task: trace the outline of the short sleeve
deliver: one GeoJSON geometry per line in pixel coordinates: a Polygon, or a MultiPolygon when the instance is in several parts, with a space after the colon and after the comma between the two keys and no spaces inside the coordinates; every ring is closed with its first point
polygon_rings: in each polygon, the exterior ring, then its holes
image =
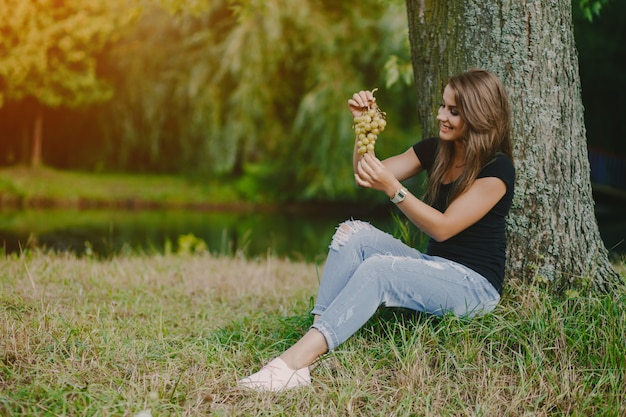
{"type": "Polygon", "coordinates": [[[417,143],[412,147],[421,164],[427,171],[430,171],[434,164],[439,139],[435,137],[425,139],[417,143]]]}
{"type": "Polygon", "coordinates": [[[499,153],[496,157],[483,168],[478,174],[477,178],[494,177],[501,179],[507,185],[507,192],[511,192],[513,190],[515,178],[515,169],[513,163],[506,155],[499,153]]]}

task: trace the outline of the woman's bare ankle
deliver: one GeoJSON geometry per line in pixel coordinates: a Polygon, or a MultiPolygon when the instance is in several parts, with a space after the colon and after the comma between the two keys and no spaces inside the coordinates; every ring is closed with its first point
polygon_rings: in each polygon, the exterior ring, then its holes
{"type": "Polygon", "coordinates": [[[296,371],[303,367],[297,367],[297,363],[292,356],[286,353],[288,352],[285,352],[278,357],[283,360],[288,367],[293,370],[296,371]]]}
{"type": "Polygon", "coordinates": [[[328,348],[325,337],[316,329],[311,329],[295,344],[284,352],[279,356],[291,369],[298,370],[309,366],[323,354],[327,352],[328,348]]]}

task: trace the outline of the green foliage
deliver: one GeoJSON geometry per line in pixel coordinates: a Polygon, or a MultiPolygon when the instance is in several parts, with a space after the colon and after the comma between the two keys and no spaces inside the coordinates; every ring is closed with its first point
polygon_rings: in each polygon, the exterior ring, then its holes
{"type": "Polygon", "coordinates": [[[593,21],[594,17],[599,16],[601,11],[603,7],[609,3],[609,0],[579,0],[579,7],[582,12],[584,16],[589,22],[593,21]]]}
{"type": "Polygon", "coordinates": [[[177,254],[180,255],[187,256],[199,254],[205,254],[208,250],[206,243],[203,239],[197,237],[191,233],[178,236],[178,245],[177,254]]]}
{"type": "Polygon", "coordinates": [[[143,205],[170,207],[179,207],[203,204],[210,202],[218,204],[235,201],[238,197],[236,192],[223,183],[208,182],[196,183],[177,176],[149,175],[99,174],[56,170],[48,168],[30,169],[23,167],[0,169],[0,196],[9,202],[13,200],[19,201],[26,206],[36,206],[38,201],[54,202],[65,207],[78,206],[80,201],[96,206],[122,206],[126,203],[133,202],[143,205]]]}
{"type": "Polygon", "coordinates": [[[428,241],[428,235],[427,235],[419,229],[414,226],[405,216],[394,210],[390,213],[393,221],[394,229],[392,233],[395,237],[401,240],[406,244],[425,252],[428,241]]]}
{"type": "Polygon", "coordinates": [[[99,75],[96,58],[115,38],[120,28],[129,22],[133,13],[123,13],[118,2],[107,0],[71,0],[62,2],[51,0],[30,1],[12,0],[0,0],[0,20],[3,24],[0,40],[0,108],[6,100],[19,101],[30,97],[45,106],[55,107],[60,106],[75,107],[112,98],[112,87],[99,75]]]}
{"type": "MultiPolygon", "coordinates": [[[[388,86],[378,98],[395,125],[381,140],[389,153],[403,150],[416,140],[414,122],[410,122],[413,96],[398,79],[409,82],[410,63],[404,5],[398,1],[388,2],[369,0],[350,5],[334,2],[272,0],[239,2],[223,0],[214,2],[163,1],[166,7],[174,16],[156,7],[147,6],[134,31],[122,40],[112,52],[109,65],[116,70],[118,93],[102,120],[107,130],[110,164],[126,169],[177,172],[205,176],[241,176],[250,171],[247,165],[273,166],[256,179],[260,193],[278,194],[293,199],[317,199],[356,195],[350,165],[353,139],[352,124],[346,103],[351,94],[361,89],[388,86]]],[[[246,190],[253,185],[247,179],[246,190]]]]}
{"type": "Polygon", "coordinates": [[[257,163],[249,163],[245,164],[242,175],[235,181],[235,188],[241,200],[254,204],[265,203],[269,201],[281,201],[280,191],[267,186],[277,168],[272,163],[266,162],[259,162],[257,163]]]}
{"type": "Polygon", "coordinates": [[[392,55],[387,61],[384,66],[386,73],[386,87],[389,88],[399,83],[405,86],[410,86],[413,81],[413,70],[411,60],[404,60],[396,55],[392,55]]]}

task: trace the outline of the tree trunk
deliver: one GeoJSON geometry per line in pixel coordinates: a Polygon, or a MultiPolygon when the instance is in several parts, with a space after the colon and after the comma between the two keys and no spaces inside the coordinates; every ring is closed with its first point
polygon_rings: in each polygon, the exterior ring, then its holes
{"type": "Polygon", "coordinates": [[[32,157],[31,147],[32,143],[32,127],[29,123],[28,125],[24,124],[25,125],[20,126],[20,141],[19,158],[18,160],[20,164],[26,165],[30,165],[32,157]]]}
{"type": "Polygon", "coordinates": [[[409,34],[416,86],[420,101],[418,116],[425,136],[435,132],[436,111],[447,76],[476,66],[492,71],[502,79],[509,94],[513,115],[513,138],[516,173],[516,191],[507,227],[508,241],[507,276],[529,280],[549,280],[557,291],[572,287],[590,287],[607,290],[622,280],[608,261],[608,253],[601,239],[594,212],[587,152],[577,55],[573,33],[571,2],[567,0],[540,2],[528,0],[406,0],[409,23],[409,34]]]}
{"type": "Polygon", "coordinates": [[[31,167],[36,168],[42,166],[42,155],[43,115],[43,111],[40,105],[39,105],[35,116],[35,120],[33,133],[32,144],[31,163],[31,167]]]}

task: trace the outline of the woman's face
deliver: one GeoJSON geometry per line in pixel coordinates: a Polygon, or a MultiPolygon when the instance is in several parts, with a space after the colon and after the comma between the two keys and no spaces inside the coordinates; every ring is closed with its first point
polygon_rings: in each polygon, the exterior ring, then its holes
{"type": "Polygon", "coordinates": [[[465,125],[464,121],[460,115],[456,103],[454,92],[449,85],[445,87],[443,94],[443,101],[438,112],[437,119],[439,122],[439,136],[441,140],[454,141],[462,137],[465,125]]]}

